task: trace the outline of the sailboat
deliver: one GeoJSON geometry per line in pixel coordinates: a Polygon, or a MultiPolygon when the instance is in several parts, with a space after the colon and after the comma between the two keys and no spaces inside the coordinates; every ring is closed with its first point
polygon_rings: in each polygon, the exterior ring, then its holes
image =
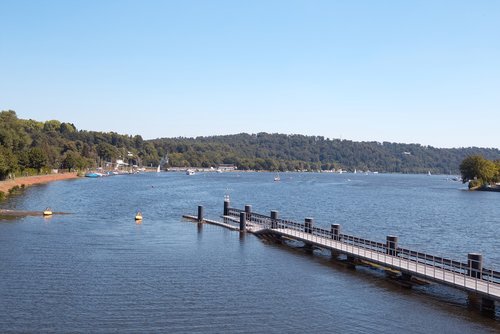
{"type": "Polygon", "coordinates": [[[430,171],[431,170],[429,170],[427,175],[430,176],[432,175],[430,171]]]}
{"type": "Polygon", "coordinates": [[[158,173],[160,173],[161,169],[161,167],[159,164],[156,171],[158,173]]]}
{"type": "Polygon", "coordinates": [[[279,174],[276,174],[274,178],[275,183],[276,182],[279,182],[280,181],[280,177],[279,174]]]}

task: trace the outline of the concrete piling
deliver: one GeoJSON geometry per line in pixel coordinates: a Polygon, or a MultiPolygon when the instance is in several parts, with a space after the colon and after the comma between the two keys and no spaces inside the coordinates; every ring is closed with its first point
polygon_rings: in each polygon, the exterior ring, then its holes
{"type": "Polygon", "coordinates": [[[331,224],[331,229],[332,239],[338,241],[340,241],[340,224],[331,224]]]}
{"type": "Polygon", "coordinates": [[[246,230],[246,213],[244,212],[240,212],[240,232],[245,232],[246,230]]]}
{"type": "Polygon", "coordinates": [[[246,220],[251,220],[252,206],[250,205],[245,205],[246,220]]]}
{"type": "Polygon", "coordinates": [[[483,263],[482,254],[474,253],[469,253],[468,256],[468,276],[470,276],[476,278],[481,278],[482,276],[482,271],[483,263]]]}
{"type": "Polygon", "coordinates": [[[226,216],[228,215],[230,205],[230,201],[227,197],[225,200],[224,198],[224,204],[223,215],[226,216]]]}
{"type": "Polygon", "coordinates": [[[270,215],[271,219],[271,228],[278,228],[277,223],[278,218],[279,214],[278,211],[273,210],[270,215]]]}
{"type": "Polygon", "coordinates": [[[312,230],[314,222],[313,218],[305,218],[304,228],[304,232],[307,233],[312,233],[312,230]]]}
{"type": "Polygon", "coordinates": [[[397,255],[398,242],[398,238],[397,236],[393,236],[389,235],[391,236],[387,236],[386,241],[386,252],[388,255],[395,256],[397,255]]]}
{"type": "Polygon", "coordinates": [[[198,213],[197,218],[198,222],[202,222],[203,221],[204,211],[204,207],[200,205],[198,207],[198,213]]]}

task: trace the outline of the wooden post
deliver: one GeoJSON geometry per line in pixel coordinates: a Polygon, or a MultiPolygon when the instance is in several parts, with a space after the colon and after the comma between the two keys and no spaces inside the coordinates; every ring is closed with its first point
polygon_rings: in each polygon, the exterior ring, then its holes
{"type": "Polygon", "coordinates": [[[278,211],[276,211],[272,210],[270,215],[271,219],[271,228],[278,228],[277,223],[278,218],[279,214],[278,211]]]}
{"type": "Polygon", "coordinates": [[[251,220],[252,206],[250,205],[245,205],[246,220],[251,220]]]}
{"type": "Polygon", "coordinates": [[[204,207],[200,205],[198,207],[198,214],[197,218],[198,222],[202,222],[203,221],[204,211],[204,207]]]}
{"type": "Polygon", "coordinates": [[[331,230],[332,238],[333,240],[340,241],[340,224],[331,224],[331,230]]]}
{"type": "Polygon", "coordinates": [[[386,241],[386,253],[392,256],[397,256],[398,241],[398,237],[396,236],[387,236],[386,241]]]}
{"type": "Polygon", "coordinates": [[[476,278],[482,278],[482,269],[483,265],[482,254],[474,253],[469,253],[468,256],[468,276],[470,276],[476,278]]]}
{"type": "Polygon", "coordinates": [[[246,230],[246,213],[244,212],[240,212],[240,232],[245,232],[246,230]]]}
{"type": "Polygon", "coordinates": [[[313,224],[314,222],[313,218],[305,218],[304,231],[306,233],[312,233],[313,224]]]}
{"type": "Polygon", "coordinates": [[[224,208],[223,215],[226,216],[228,215],[229,208],[230,206],[230,202],[229,198],[225,198],[224,201],[224,208]]]}

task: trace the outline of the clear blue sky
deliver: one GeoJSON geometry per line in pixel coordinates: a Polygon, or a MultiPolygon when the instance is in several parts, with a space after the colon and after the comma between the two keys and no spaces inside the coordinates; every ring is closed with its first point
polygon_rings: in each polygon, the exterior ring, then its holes
{"type": "Polygon", "coordinates": [[[146,138],[266,132],[295,133],[363,141],[391,141],[447,147],[477,146],[500,148],[500,1],[370,1],[291,1],[216,1],[212,0],[200,1],[43,1],[1,0],[0,5],[0,110],[14,109],[20,118],[30,118],[42,121],[54,119],[73,123],[80,129],[139,134],[146,138]]]}

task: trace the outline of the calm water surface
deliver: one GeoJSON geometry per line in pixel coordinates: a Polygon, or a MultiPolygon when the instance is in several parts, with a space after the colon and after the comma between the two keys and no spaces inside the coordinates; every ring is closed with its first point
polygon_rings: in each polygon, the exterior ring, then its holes
{"type": "Polygon", "coordinates": [[[341,224],[343,232],[384,242],[387,234],[399,235],[401,246],[465,261],[468,252],[484,253],[485,265],[500,269],[500,194],[464,191],[463,184],[449,181],[444,176],[283,173],[279,183],[273,181],[273,173],[213,173],[188,176],[171,172],[56,182],[27,189],[23,194],[0,204],[2,208],[36,210],[51,206],[54,210],[73,213],[49,218],[29,217],[18,220],[0,221],[0,332],[77,332],[262,333],[367,333],[392,331],[408,333],[486,333],[500,332],[499,319],[490,319],[468,308],[466,294],[452,289],[435,285],[408,290],[395,284],[376,271],[366,269],[350,270],[332,262],[325,256],[313,256],[289,247],[267,244],[251,235],[241,236],[237,233],[207,225],[201,227],[180,218],[183,213],[195,213],[197,205],[204,204],[207,217],[217,218],[222,211],[224,193],[229,192],[234,207],[252,204],[255,212],[280,211],[280,217],[301,220],[313,216],[317,225],[341,224]],[[144,220],[139,226],[133,219],[136,209],[143,210],[144,220]]]}

